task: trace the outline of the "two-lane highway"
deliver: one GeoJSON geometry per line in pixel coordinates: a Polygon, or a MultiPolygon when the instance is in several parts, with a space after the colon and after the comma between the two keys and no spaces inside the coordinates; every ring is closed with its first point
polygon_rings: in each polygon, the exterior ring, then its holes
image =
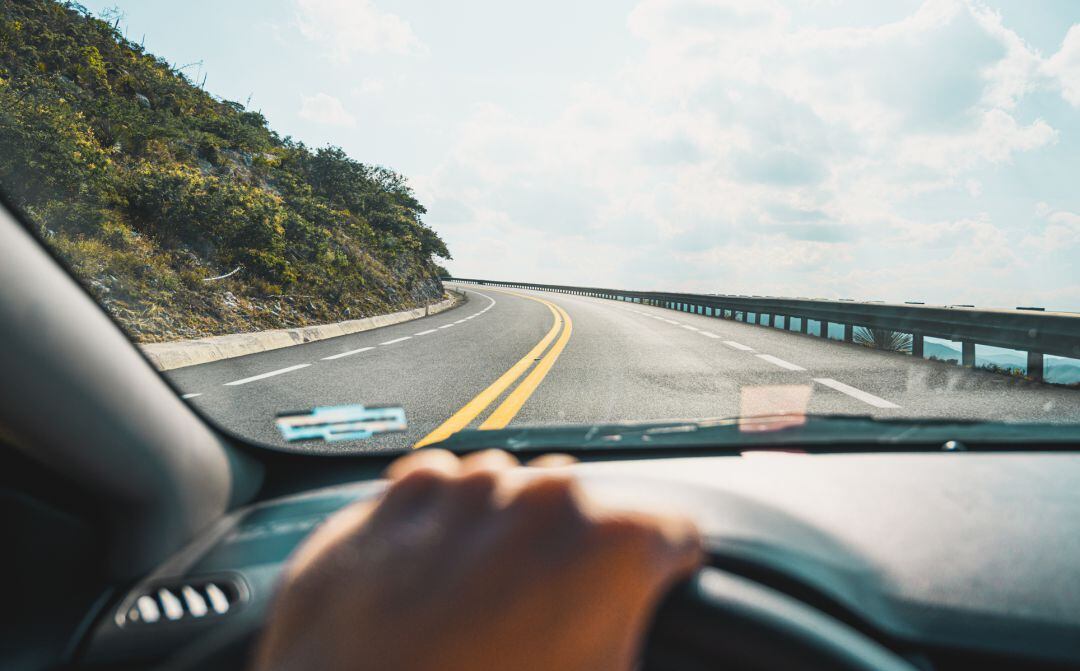
{"type": "Polygon", "coordinates": [[[279,412],[342,404],[401,405],[410,421],[407,433],[379,435],[365,442],[369,449],[397,449],[433,442],[461,428],[499,428],[508,424],[548,424],[719,417],[799,410],[815,413],[1027,421],[1080,421],[1080,392],[1030,383],[780,330],[641,305],[587,297],[471,286],[459,287],[470,299],[461,307],[421,320],[327,340],[171,371],[167,375],[191,401],[223,426],[260,441],[282,444],[272,421],[279,412]]]}

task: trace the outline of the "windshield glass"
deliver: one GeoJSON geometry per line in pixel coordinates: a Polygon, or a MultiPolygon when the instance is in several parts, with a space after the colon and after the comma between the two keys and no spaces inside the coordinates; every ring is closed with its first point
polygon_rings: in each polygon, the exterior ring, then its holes
{"type": "MultiPolygon", "coordinates": [[[[784,416],[785,420],[736,424],[743,433],[787,429],[817,415],[903,420],[918,424],[947,420],[1067,426],[1080,421],[1080,4],[945,0],[923,2],[662,0],[533,3],[304,0],[204,3],[5,1],[0,10],[0,190],[36,235],[60,258],[186,400],[226,431],[275,447],[386,451],[433,444],[467,430],[784,416]]],[[[814,431],[845,438],[842,422],[814,431]]]]}

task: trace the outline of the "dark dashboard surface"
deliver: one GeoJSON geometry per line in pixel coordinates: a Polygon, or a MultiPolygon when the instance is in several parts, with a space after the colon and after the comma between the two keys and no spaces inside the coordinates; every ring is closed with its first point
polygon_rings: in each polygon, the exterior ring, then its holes
{"type": "MultiPolygon", "coordinates": [[[[1069,454],[973,453],[845,455],[804,455],[761,452],[741,456],[622,461],[576,465],[590,496],[625,506],[687,512],[697,520],[719,565],[749,567],[846,614],[852,624],[906,651],[933,649],[1004,655],[1019,659],[1080,665],[1080,457],[1069,454]]],[[[368,481],[270,501],[234,512],[128,593],[99,622],[85,656],[88,663],[104,665],[140,657],[154,657],[221,626],[258,626],[278,575],[291,550],[327,516],[347,503],[376,495],[382,484],[368,481]],[[147,621],[139,619],[137,602],[141,596],[159,600],[162,588],[183,598],[184,587],[203,592],[213,580],[226,587],[234,602],[226,612],[147,621]]]]}

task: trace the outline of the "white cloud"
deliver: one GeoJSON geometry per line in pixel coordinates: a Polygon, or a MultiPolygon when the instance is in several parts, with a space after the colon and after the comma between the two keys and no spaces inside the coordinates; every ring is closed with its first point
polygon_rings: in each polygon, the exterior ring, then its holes
{"type": "Polygon", "coordinates": [[[1080,107],[1080,24],[1071,27],[1067,33],[1060,50],[1045,63],[1044,70],[1047,74],[1056,79],[1061,89],[1063,97],[1074,106],[1080,107]]]}
{"type": "Polygon", "coordinates": [[[339,99],[324,93],[319,93],[313,96],[303,98],[299,115],[303,119],[322,124],[345,127],[355,127],[356,119],[346,110],[339,99]]]}
{"type": "Polygon", "coordinates": [[[301,35],[319,46],[330,57],[340,62],[349,62],[355,54],[407,54],[422,50],[422,45],[407,21],[394,14],[381,10],[370,0],[296,0],[296,23],[301,35]]]}
{"type": "Polygon", "coordinates": [[[1038,230],[1029,232],[1023,239],[1022,244],[1026,247],[1033,249],[1043,255],[1059,253],[1074,254],[1076,250],[1080,248],[1080,214],[1063,210],[1053,210],[1045,203],[1039,203],[1036,209],[1037,214],[1045,220],[1045,224],[1038,230]]]}
{"type": "MultiPolygon", "coordinates": [[[[909,211],[925,199],[963,197],[963,207],[989,207],[991,171],[1007,169],[1020,155],[1053,147],[1062,131],[1021,106],[1027,95],[1050,85],[1046,62],[978,0],[928,0],[906,18],[878,25],[822,28],[796,18],[798,5],[728,0],[642,0],[627,18],[627,29],[644,43],[644,54],[607,83],[582,84],[562,111],[547,118],[520,117],[495,104],[481,104],[461,130],[451,155],[418,183],[434,224],[446,235],[456,258],[450,267],[468,276],[487,272],[577,283],[752,293],[836,295],[904,300],[934,296],[947,301],[1019,300],[1015,293],[1037,285],[1037,273],[1016,249],[1027,236],[1016,223],[998,222],[985,213],[913,214],[909,211]],[[943,264],[917,283],[911,279],[911,263],[943,264]]],[[[1040,225],[1053,235],[1024,243],[1080,247],[1049,219],[1040,225]]],[[[1065,47],[1050,61],[1064,63],[1065,47]]]]}
{"type": "Polygon", "coordinates": [[[384,92],[385,88],[385,84],[383,80],[376,78],[366,77],[361,80],[359,85],[355,90],[356,93],[363,96],[371,96],[378,95],[384,92]]]}
{"type": "Polygon", "coordinates": [[[1014,153],[1032,150],[1054,142],[1058,133],[1044,121],[1039,118],[1027,126],[1021,126],[1006,110],[994,109],[981,114],[978,127],[965,134],[943,136],[939,134],[923,135],[912,135],[902,139],[899,148],[901,160],[910,164],[926,166],[942,174],[963,172],[980,165],[1001,163],[1009,160],[1014,153]]]}

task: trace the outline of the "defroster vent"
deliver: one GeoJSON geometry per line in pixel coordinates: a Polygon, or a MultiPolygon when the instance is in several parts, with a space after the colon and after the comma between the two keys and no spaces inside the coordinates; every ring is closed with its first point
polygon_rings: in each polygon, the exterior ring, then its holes
{"type": "Polygon", "coordinates": [[[224,616],[240,605],[244,598],[243,586],[237,579],[230,577],[215,577],[217,578],[177,580],[145,587],[127,599],[116,615],[117,626],[153,625],[163,623],[224,616]]]}

